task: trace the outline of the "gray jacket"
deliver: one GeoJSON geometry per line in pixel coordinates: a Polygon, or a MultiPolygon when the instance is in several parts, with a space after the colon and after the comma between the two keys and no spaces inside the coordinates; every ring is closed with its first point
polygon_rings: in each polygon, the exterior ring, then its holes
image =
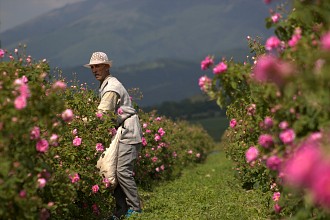
{"type": "Polygon", "coordinates": [[[140,125],[139,118],[136,111],[133,107],[130,97],[127,91],[121,83],[114,77],[110,75],[110,76],[105,79],[101,85],[99,91],[101,99],[105,93],[110,91],[115,92],[119,95],[120,99],[119,102],[119,106],[121,114],[118,114],[117,123],[122,125],[122,134],[121,138],[119,142],[126,144],[137,144],[142,142],[142,130],[140,125]]]}

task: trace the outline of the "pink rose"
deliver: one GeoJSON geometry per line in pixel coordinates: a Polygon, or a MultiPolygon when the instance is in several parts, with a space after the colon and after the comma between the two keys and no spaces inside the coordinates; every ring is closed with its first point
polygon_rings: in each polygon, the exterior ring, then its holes
{"type": "Polygon", "coordinates": [[[80,174],[76,173],[73,175],[69,175],[69,179],[70,178],[72,183],[78,182],[80,179],[79,175],[80,174]]]}
{"type": "Polygon", "coordinates": [[[97,193],[99,190],[99,186],[98,185],[94,185],[93,187],[92,185],[92,189],[93,193],[97,193]]]}
{"type": "Polygon", "coordinates": [[[62,115],[62,119],[66,122],[68,122],[72,121],[72,120],[74,116],[73,111],[70,109],[65,109],[67,110],[63,111],[62,115]]]}
{"type": "Polygon", "coordinates": [[[275,36],[271,36],[273,37],[268,38],[266,42],[266,45],[265,46],[266,50],[270,51],[279,47],[281,43],[281,41],[275,36]]]}
{"type": "Polygon", "coordinates": [[[44,139],[39,140],[36,144],[36,149],[38,152],[42,152],[42,153],[47,151],[49,147],[48,141],[44,139]]]}
{"type": "Polygon", "coordinates": [[[294,141],[295,137],[295,133],[293,129],[289,129],[282,131],[279,135],[279,136],[281,140],[284,144],[290,144],[294,141]]]}
{"type": "Polygon", "coordinates": [[[0,58],[3,58],[5,54],[5,51],[2,49],[0,49],[0,58]]]}
{"type": "Polygon", "coordinates": [[[65,85],[67,84],[61,81],[56,81],[52,86],[53,89],[56,90],[65,90],[67,85],[65,85]]]}
{"type": "Polygon", "coordinates": [[[96,146],[96,150],[98,151],[102,151],[100,152],[104,151],[104,145],[103,147],[102,143],[97,143],[96,146]]]}
{"type": "Polygon", "coordinates": [[[82,142],[82,138],[80,138],[77,136],[76,136],[73,141],[73,145],[76,146],[80,146],[82,142]]]}
{"type": "Polygon", "coordinates": [[[269,148],[273,146],[274,144],[273,137],[271,135],[267,134],[264,134],[260,135],[259,139],[259,143],[262,147],[267,148],[269,148]]]}
{"type": "Polygon", "coordinates": [[[38,188],[44,188],[47,182],[48,181],[44,178],[39,178],[38,181],[38,188]]]}
{"type": "Polygon", "coordinates": [[[26,97],[19,95],[21,96],[16,97],[16,99],[14,101],[15,108],[18,110],[24,109],[27,105],[27,101],[26,97]]]}
{"type": "Polygon", "coordinates": [[[36,126],[34,127],[33,128],[30,133],[30,138],[31,140],[35,140],[39,139],[40,135],[40,128],[36,126]]]}
{"type": "Polygon", "coordinates": [[[208,77],[206,76],[207,75],[203,76],[199,78],[199,82],[198,83],[201,90],[205,92],[210,88],[211,88],[212,82],[212,80],[208,77]]]}
{"type": "Polygon", "coordinates": [[[249,163],[256,160],[259,154],[259,152],[257,148],[253,146],[251,146],[246,152],[246,154],[245,154],[247,162],[249,163]]]}
{"type": "Polygon", "coordinates": [[[231,119],[230,124],[231,129],[232,128],[236,127],[237,123],[236,119],[231,119]]]}
{"type": "Polygon", "coordinates": [[[205,70],[209,68],[214,64],[214,62],[212,58],[213,57],[207,56],[201,63],[201,69],[204,70],[205,70]]]}
{"type": "Polygon", "coordinates": [[[323,50],[330,50],[330,32],[328,32],[324,34],[321,38],[321,46],[323,50]]]}
{"type": "Polygon", "coordinates": [[[227,65],[223,62],[221,62],[213,68],[213,73],[216,75],[223,73],[227,70],[227,65]]]}

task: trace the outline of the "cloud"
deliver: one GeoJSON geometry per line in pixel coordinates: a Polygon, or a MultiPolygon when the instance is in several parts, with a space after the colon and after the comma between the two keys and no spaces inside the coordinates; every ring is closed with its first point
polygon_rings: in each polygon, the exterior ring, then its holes
{"type": "Polygon", "coordinates": [[[68,4],[84,1],[85,0],[8,0],[4,1],[0,0],[0,22],[1,20],[0,32],[7,30],[25,22],[47,12],[60,7],[64,6],[68,4]]]}
{"type": "Polygon", "coordinates": [[[41,0],[26,0],[32,3],[33,4],[41,4],[48,8],[52,8],[52,9],[64,6],[64,5],[78,2],[82,1],[84,0],[47,0],[49,1],[41,0]]]}

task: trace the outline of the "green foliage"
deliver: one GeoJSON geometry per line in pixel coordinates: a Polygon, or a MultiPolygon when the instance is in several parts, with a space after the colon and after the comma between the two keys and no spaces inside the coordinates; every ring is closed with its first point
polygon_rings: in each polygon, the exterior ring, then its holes
{"type": "Polygon", "coordinates": [[[169,119],[164,116],[160,117],[154,114],[156,112],[148,113],[141,112],[139,114],[144,135],[145,142],[143,144],[140,156],[137,162],[138,167],[137,169],[136,178],[140,185],[146,188],[152,187],[155,183],[155,181],[170,179],[177,177],[181,172],[184,167],[194,163],[203,161],[210,150],[214,148],[214,142],[204,129],[201,126],[191,125],[184,121],[175,122],[169,119]],[[163,135],[162,132],[166,132],[163,135]]]}
{"type": "MultiPolygon", "coordinates": [[[[241,64],[231,61],[227,62],[228,67],[225,72],[214,76],[212,80],[212,87],[205,92],[218,103],[220,107],[226,107],[228,117],[236,121],[226,132],[223,138],[227,155],[234,161],[237,175],[245,189],[258,188],[265,192],[281,192],[281,198],[278,204],[281,209],[273,213],[272,218],[280,218],[293,215],[297,219],[324,219],[328,218],[327,204],[318,204],[309,189],[302,189],[298,190],[288,189],[281,176],[282,167],[272,170],[267,162],[272,155],[280,158],[282,166],[293,154],[299,143],[312,133],[321,131],[324,136],[323,151],[327,155],[329,145],[327,140],[330,121],[330,102],[329,65],[330,59],[329,50],[323,48],[321,37],[330,31],[329,1],[320,1],[294,1],[292,10],[287,16],[282,14],[282,18],[278,23],[267,18],[267,27],[275,27],[275,34],[283,42],[275,49],[266,51],[264,46],[257,40],[250,40],[249,44],[256,65],[241,64]],[[255,79],[259,58],[266,53],[279,58],[279,62],[284,62],[291,75],[284,78],[282,84],[275,81],[261,83],[255,79]],[[280,136],[286,129],[279,126],[281,122],[286,122],[294,132],[294,143],[286,144],[280,136]],[[256,146],[259,151],[259,156],[257,160],[247,163],[246,151],[252,146],[256,146]],[[262,134],[271,134],[275,144],[270,148],[263,147],[259,139],[262,134]],[[269,116],[272,120],[272,126],[266,129],[264,119],[269,116]],[[292,39],[295,34],[296,39],[292,39]]],[[[272,77],[278,79],[283,77],[278,73],[282,70],[277,69],[272,77]]],[[[325,160],[329,161],[329,157],[325,156],[325,160]]],[[[284,10],[283,7],[276,10],[284,10]]]]}

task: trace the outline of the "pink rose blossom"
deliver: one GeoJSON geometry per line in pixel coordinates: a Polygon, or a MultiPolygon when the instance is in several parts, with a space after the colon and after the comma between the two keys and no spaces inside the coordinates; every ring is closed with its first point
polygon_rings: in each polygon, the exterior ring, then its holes
{"type": "Polygon", "coordinates": [[[294,74],[293,68],[290,64],[270,55],[262,55],[264,56],[260,56],[253,70],[253,78],[258,81],[263,82],[272,82],[279,86],[282,86],[287,78],[294,74]]]}
{"type": "Polygon", "coordinates": [[[252,116],[255,115],[256,111],[256,104],[250,104],[247,108],[247,114],[252,116]]]}
{"type": "Polygon", "coordinates": [[[198,152],[196,155],[197,158],[200,158],[201,156],[200,152],[199,154],[198,152]]]}
{"type": "Polygon", "coordinates": [[[157,141],[161,140],[161,136],[159,134],[155,134],[154,140],[157,142],[157,141]]]}
{"type": "Polygon", "coordinates": [[[74,115],[72,110],[70,109],[65,109],[67,110],[63,111],[62,115],[62,119],[66,122],[69,122],[73,120],[74,115]]]}
{"type": "Polygon", "coordinates": [[[93,212],[95,215],[99,215],[100,213],[100,212],[99,208],[97,204],[93,204],[92,207],[93,212]]]}
{"type": "Polygon", "coordinates": [[[154,120],[159,121],[163,120],[162,119],[161,117],[158,117],[154,120]]]}
{"type": "Polygon", "coordinates": [[[321,46],[323,50],[330,50],[330,31],[326,33],[321,37],[320,41],[321,39],[321,46]]]}
{"type": "Polygon", "coordinates": [[[270,51],[279,47],[281,43],[281,41],[275,36],[271,36],[273,37],[268,38],[265,45],[265,49],[269,51],[270,51]]]}
{"type": "Polygon", "coordinates": [[[267,118],[266,116],[263,122],[266,129],[269,129],[273,127],[273,122],[272,118],[267,116],[267,118]]]}
{"type": "Polygon", "coordinates": [[[227,66],[224,62],[220,62],[220,63],[216,65],[213,69],[213,73],[216,75],[223,73],[227,70],[227,66]]]}
{"type": "Polygon", "coordinates": [[[19,197],[22,198],[26,198],[26,196],[27,194],[25,190],[21,190],[19,193],[19,197]]]}
{"type": "Polygon", "coordinates": [[[30,133],[30,139],[32,140],[36,140],[40,138],[40,128],[36,126],[34,127],[33,128],[30,133]]]}
{"type": "Polygon", "coordinates": [[[247,162],[249,163],[256,160],[259,154],[259,153],[258,149],[254,146],[251,146],[246,152],[246,154],[245,154],[247,162]]]}
{"type": "Polygon", "coordinates": [[[284,182],[290,185],[296,186],[300,187],[309,186],[313,178],[314,178],[312,174],[314,173],[318,163],[321,161],[321,153],[319,148],[315,142],[306,142],[308,143],[303,143],[296,153],[285,162],[282,170],[283,174],[284,182]]]}
{"type": "Polygon", "coordinates": [[[146,132],[147,133],[151,133],[151,130],[147,129],[146,132]]]}
{"type": "Polygon", "coordinates": [[[66,84],[65,82],[60,81],[56,81],[52,86],[53,89],[58,90],[65,90],[67,85],[66,84]]]}
{"type": "Polygon", "coordinates": [[[38,181],[38,188],[44,188],[47,182],[48,181],[44,178],[39,178],[38,181]]]}
{"type": "Polygon", "coordinates": [[[280,19],[281,18],[281,14],[277,13],[276,13],[272,15],[271,18],[271,19],[273,23],[277,23],[280,19]]]}
{"type": "Polygon", "coordinates": [[[214,64],[213,58],[211,56],[207,56],[201,63],[201,69],[204,70],[208,69],[209,68],[214,64]]]}
{"type": "Polygon", "coordinates": [[[102,119],[103,115],[102,112],[98,112],[95,114],[97,118],[102,119]]]}
{"type": "Polygon", "coordinates": [[[110,187],[111,185],[108,179],[109,178],[104,178],[102,182],[104,183],[106,188],[110,187]]]}
{"type": "Polygon", "coordinates": [[[290,144],[294,141],[295,137],[295,133],[293,129],[289,129],[282,131],[279,135],[279,136],[281,140],[284,144],[290,144]]]}
{"type": "Polygon", "coordinates": [[[103,147],[102,143],[97,143],[96,146],[96,151],[100,151],[100,152],[104,151],[104,145],[103,147]]]}
{"type": "Polygon", "coordinates": [[[281,196],[280,192],[274,192],[273,197],[272,196],[273,201],[278,202],[280,198],[280,194],[281,196]]]}
{"type": "Polygon", "coordinates": [[[177,153],[175,152],[173,152],[172,155],[173,157],[177,157],[177,153]]]}
{"type": "Polygon", "coordinates": [[[260,135],[259,139],[259,143],[262,147],[267,148],[269,148],[273,146],[274,144],[273,137],[271,135],[267,134],[264,134],[260,135]]]}
{"type": "Polygon", "coordinates": [[[77,136],[76,136],[73,141],[74,142],[72,142],[74,146],[80,146],[82,142],[82,138],[80,138],[77,136]]]}
{"type": "Polygon", "coordinates": [[[0,49],[0,58],[3,58],[5,54],[5,51],[2,49],[0,49]]]}
{"type": "Polygon", "coordinates": [[[143,123],[143,128],[147,128],[148,124],[147,123],[143,123]]]}
{"type": "Polygon", "coordinates": [[[142,145],[145,146],[147,145],[147,141],[146,141],[145,137],[142,137],[142,145]]]}
{"type": "Polygon", "coordinates": [[[72,133],[72,135],[76,136],[78,132],[76,128],[74,129],[73,129],[71,133],[72,133]]]}
{"type": "Polygon", "coordinates": [[[187,150],[189,151],[186,153],[191,154],[194,152],[192,150],[187,150]]]}
{"type": "Polygon", "coordinates": [[[277,203],[274,205],[274,209],[275,213],[280,213],[282,208],[280,207],[278,203],[277,203]]]}
{"type": "Polygon", "coordinates": [[[316,168],[314,169],[313,170],[313,178],[311,178],[311,185],[312,193],[317,203],[322,205],[322,206],[326,208],[330,208],[330,187],[329,189],[330,183],[330,164],[323,161],[319,161],[316,168]]]}
{"type": "Polygon", "coordinates": [[[117,113],[118,115],[122,115],[123,114],[123,110],[120,108],[118,108],[117,113]]]}
{"type": "Polygon", "coordinates": [[[236,127],[237,123],[236,119],[231,119],[230,122],[230,127],[232,128],[236,127]]]}
{"type": "Polygon", "coordinates": [[[212,80],[210,78],[205,75],[206,76],[203,76],[199,78],[199,82],[198,83],[201,90],[205,92],[209,90],[207,89],[210,89],[212,84],[212,80]]]}
{"type": "Polygon", "coordinates": [[[277,170],[279,169],[282,162],[282,161],[279,157],[274,155],[274,156],[269,157],[266,162],[267,167],[272,170],[277,170]]]}
{"type": "Polygon", "coordinates": [[[20,94],[20,95],[26,98],[27,98],[31,96],[29,88],[27,84],[22,84],[22,86],[21,84],[19,88],[20,94]]]}
{"type": "Polygon", "coordinates": [[[155,172],[159,172],[160,170],[160,168],[158,167],[154,169],[157,171],[155,172]]]}
{"type": "Polygon", "coordinates": [[[117,132],[116,128],[111,128],[110,130],[110,134],[113,136],[115,136],[117,132]]]}
{"type": "Polygon", "coordinates": [[[99,186],[97,185],[93,185],[92,188],[93,193],[97,193],[99,190],[99,186]]]}
{"type": "Polygon", "coordinates": [[[164,136],[165,132],[163,128],[159,128],[158,131],[158,132],[161,137],[164,136]]]}
{"type": "Polygon", "coordinates": [[[58,136],[57,134],[52,134],[50,138],[50,144],[54,146],[58,146],[58,142],[57,142],[59,137],[58,136]]]}
{"type": "Polygon", "coordinates": [[[36,144],[36,149],[38,152],[42,152],[43,153],[47,151],[49,147],[49,144],[47,140],[43,139],[39,140],[36,144]]]}
{"type": "Polygon", "coordinates": [[[299,28],[297,28],[291,38],[288,42],[288,45],[291,47],[295,47],[301,38],[301,29],[299,28]]]}
{"type": "Polygon", "coordinates": [[[153,162],[155,163],[158,159],[155,155],[152,159],[153,162]]]}
{"type": "Polygon", "coordinates": [[[69,177],[71,181],[71,183],[75,183],[79,181],[80,179],[79,175],[80,174],[76,173],[73,175],[69,175],[69,177]]]}
{"type": "Polygon", "coordinates": [[[14,101],[15,108],[18,110],[24,109],[27,105],[27,101],[26,97],[22,96],[18,96],[14,101]]]}
{"type": "Polygon", "coordinates": [[[283,121],[279,123],[279,128],[283,130],[287,129],[289,126],[288,122],[287,121],[283,121]]]}

